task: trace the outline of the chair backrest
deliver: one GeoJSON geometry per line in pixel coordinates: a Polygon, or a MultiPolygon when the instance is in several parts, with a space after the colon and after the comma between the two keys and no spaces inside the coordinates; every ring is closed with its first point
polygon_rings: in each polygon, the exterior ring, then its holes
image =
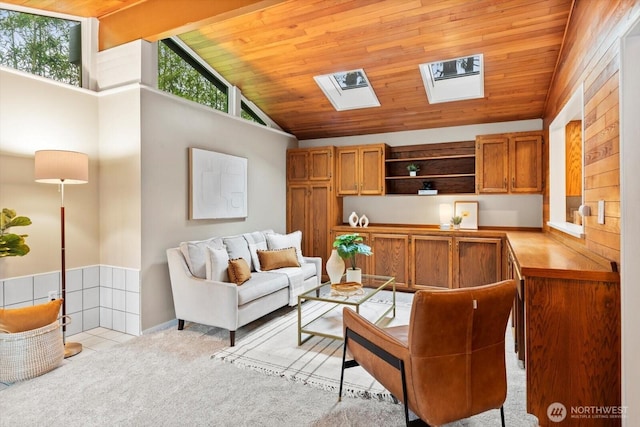
{"type": "Polygon", "coordinates": [[[411,380],[416,399],[417,413],[422,416],[428,414],[424,422],[437,425],[467,417],[501,406],[506,398],[505,331],[515,293],[515,283],[512,279],[488,285],[450,290],[422,290],[415,293],[412,308],[408,341],[411,358],[411,380]]]}

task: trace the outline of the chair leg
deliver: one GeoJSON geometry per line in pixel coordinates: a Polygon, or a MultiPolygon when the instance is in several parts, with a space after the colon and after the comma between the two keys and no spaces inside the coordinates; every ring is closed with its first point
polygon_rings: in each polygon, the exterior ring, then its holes
{"type": "Polygon", "coordinates": [[[505,427],[504,407],[505,406],[501,406],[500,409],[501,419],[501,423],[502,427],[505,427]]]}
{"type": "Polygon", "coordinates": [[[342,361],[341,368],[341,374],[340,378],[339,391],[338,402],[340,402],[341,401],[343,385],[344,373],[345,367],[345,363],[347,348],[348,336],[345,336],[344,340],[343,351],[342,361]]]}
{"type": "Polygon", "coordinates": [[[231,347],[235,346],[235,332],[237,331],[230,331],[230,345],[231,347]]]}
{"type": "Polygon", "coordinates": [[[184,320],[182,319],[178,319],[178,330],[183,330],[184,328],[184,320]]]}

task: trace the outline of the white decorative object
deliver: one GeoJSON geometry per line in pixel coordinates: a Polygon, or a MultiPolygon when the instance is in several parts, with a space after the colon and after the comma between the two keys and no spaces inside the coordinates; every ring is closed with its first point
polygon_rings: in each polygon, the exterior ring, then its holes
{"type": "Polygon", "coordinates": [[[329,258],[326,263],[326,270],[332,284],[340,283],[343,273],[344,275],[345,265],[344,260],[339,256],[337,250],[333,249],[331,254],[329,258]]]}
{"type": "Polygon", "coordinates": [[[361,268],[351,269],[353,268],[349,268],[345,271],[347,272],[346,278],[347,282],[350,282],[361,283],[362,279],[361,272],[361,268]]]}
{"type": "Polygon", "coordinates": [[[349,223],[351,227],[357,227],[359,219],[359,218],[355,211],[351,213],[348,219],[349,223]]]}
{"type": "Polygon", "coordinates": [[[367,227],[369,224],[369,220],[367,216],[363,214],[360,218],[359,221],[360,228],[361,227],[367,227]]]}
{"type": "Polygon", "coordinates": [[[417,176],[417,171],[411,171],[409,172],[410,176],[414,177],[417,176]]]}

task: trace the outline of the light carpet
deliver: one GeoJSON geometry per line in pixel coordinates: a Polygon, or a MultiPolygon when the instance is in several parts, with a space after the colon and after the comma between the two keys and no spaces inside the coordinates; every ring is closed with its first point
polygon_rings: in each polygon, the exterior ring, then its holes
{"type": "MultiPolygon", "coordinates": [[[[235,426],[305,426],[322,427],[345,426],[349,427],[404,426],[403,405],[372,399],[346,398],[337,403],[337,393],[271,375],[265,375],[211,359],[211,354],[228,346],[228,331],[187,323],[185,330],[179,331],[173,328],[148,334],[84,358],[67,360],[62,366],[46,374],[28,381],[14,384],[0,391],[0,426],[235,426]]],[[[507,347],[509,390],[505,407],[507,426],[531,426],[531,416],[525,415],[524,372],[517,365],[511,347],[507,347]]],[[[237,331],[238,342],[274,320],[291,314],[292,309],[284,308],[237,331]]],[[[500,426],[498,410],[452,424],[456,426],[500,426]]]]}

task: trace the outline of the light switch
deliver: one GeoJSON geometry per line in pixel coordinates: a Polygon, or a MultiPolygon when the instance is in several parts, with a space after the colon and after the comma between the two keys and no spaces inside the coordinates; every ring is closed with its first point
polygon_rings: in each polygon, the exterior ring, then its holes
{"type": "Polygon", "coordinates": [[[605,201],[603,200],[599,200],[598,203],[598,224],[605,224],[605,201]]]}

